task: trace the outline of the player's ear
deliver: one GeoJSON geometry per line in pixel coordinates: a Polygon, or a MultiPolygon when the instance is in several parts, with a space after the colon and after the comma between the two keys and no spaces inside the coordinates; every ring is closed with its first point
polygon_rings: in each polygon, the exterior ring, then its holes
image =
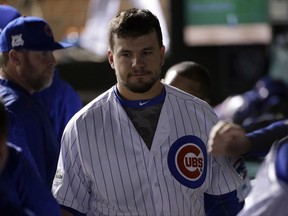
{"type": "Polygon", "coordinates": [[[19,52],[13,49],[9,51],[9,58],[12,63],[16,65],[19,65],[21,61],[20,58],[19,52]]]}
{"type": "Polygon", "coordinates": [[[108,57],[108,60],[112,69],[115,69],[114,64],[114,57],[113,52],[109,49],[107,53],[108,57]]]}

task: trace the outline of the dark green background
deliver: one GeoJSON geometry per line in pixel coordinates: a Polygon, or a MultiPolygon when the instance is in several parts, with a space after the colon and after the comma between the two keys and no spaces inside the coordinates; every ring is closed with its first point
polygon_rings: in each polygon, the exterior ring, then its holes
{"type": "Polygon", "coordinates": [[[184,10],[184,21],[185,25],[213,25],[222,24],[259,23],[265,23],[269,22],[268,11],[268,0],[186,0],[183,2],[184,10]],[[227,19],[229,15],[233,17],[237,17],[237,22],[232,22],[227,19]]]}

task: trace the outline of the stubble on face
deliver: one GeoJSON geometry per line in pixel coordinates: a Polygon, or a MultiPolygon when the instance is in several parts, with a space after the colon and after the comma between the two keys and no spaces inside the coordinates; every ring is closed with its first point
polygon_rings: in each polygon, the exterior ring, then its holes
{"type": "Polygon", "coordinates": [[[133,93],[145,93],[151,90],[155,84],[160,81],[160,76],[162,64],[162,48],[159,48],[158,42],[156,38],[156,32],[150,34],[138,37],[139,38],[115,38],[115,51],[112,64],[116,72],[116,76],[118,85],[123,86],[128,90],[133,93]]]}
{"type": "Polygon", "coordinates": [[[23,67],[22,73],[21,74],[23,79],[29,87],[35,91],[36,92],[40,91],[48,87],[52,84],[52,82],[54,71],[54,66],[52,67],[48,66],[47,67],[45,63],[41,63],[41,59],[39,62],[37,58],[33,59],[27,55],[25,55],[25,64],[23,67]]]}
{"type": "Polygon", "coordinates": [[[150,79],[148,80],[141,77],[137,77],[137,72],[132,72],[127,75],[127,78],[125,83],[123,83],[124,86],[131,91],[135,93],[144,93],[149,91],[160,78],[160,67],[159,70],[154,72],[148,71],[147,70],[143,72],[146,76],[150,76],[150,79]]]}

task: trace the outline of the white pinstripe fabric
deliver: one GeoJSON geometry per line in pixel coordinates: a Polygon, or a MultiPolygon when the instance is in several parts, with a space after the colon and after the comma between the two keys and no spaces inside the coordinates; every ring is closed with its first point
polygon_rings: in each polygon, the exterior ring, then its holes
{"type": "Polygon", "coordinates": [[[194,135],[198,137],[206,144],[211,127],[216,123],[217,119],[212,108],[204,102],[172,87],[165,85],[167,92],[152,145],[151,150],[148,149],[119,103],[115,98],[112,88],[94,100],[73,117],[66,128],[62,140],[62,145],[57,172],[53,187],[53,192],[59,203],[85,213],[89,210],[95,215],[160,215],[204,215],[203,192],[219,195],[236,189],[242,181],[225,157],[212,158],[208,154],[208,169],[205,181],[199,188],[192,189],[180,184],[172,175],[167,165],[167,155],[170,147],[175,140],[186,135],[194,135]]]}
{"type": "MultiPolygon", "coordinates": [[[[238,215],[241,216],[251,216],[249,215],[258,216],[268,216],[272,215],[279,216],[284,216],[288,215],[288,201],[287,197],[288,187],[287,183],[277,178],[276,173],[275,161],[278,147],[283,143],[279,142],[273,144],[268,154],[258,170],[252,189],[250,193],[246,199],[244,207],[238,215]]],[[[286,140],[287,143],[287,137],[286,140]]]]}

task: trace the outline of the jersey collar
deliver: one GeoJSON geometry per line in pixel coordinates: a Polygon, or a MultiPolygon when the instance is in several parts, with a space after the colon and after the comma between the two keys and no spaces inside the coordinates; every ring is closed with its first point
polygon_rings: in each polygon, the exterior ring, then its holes
{"type": "Polygon", "coordinates": [[[151,106],[158,104],[163,103],[164,100],[166,95],[166,91],[164,87],[163,90],[160,95],[152,99],[148,100],[127,100],[122,97],[119,92],[115,84],[113,91],[117,99],[123,107],[124,106],[135,108],[143,108],[151,106]]]}

